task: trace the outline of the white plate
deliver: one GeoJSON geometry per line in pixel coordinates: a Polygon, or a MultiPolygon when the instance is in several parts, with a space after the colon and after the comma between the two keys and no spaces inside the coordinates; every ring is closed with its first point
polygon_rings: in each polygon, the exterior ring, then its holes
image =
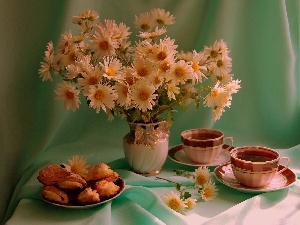
{"type": "MultiPolygon", "coordinates": [[[[216,179],[225,185],[235,189],[242,192],[257,194],[259,193],[268,192],[284,189],[290,186],[296,181],[297,177],[295,173],[289,169],[287,169],[280,174],[276,174],[272,180],[270,184],[262,188],[253,188],[245,186],[239,183],[236,179],[233,173],[230,163],[226,163],[226,164],[218,166],[214,171],[216,179]]],[[[283,166],[279,164],[279,169],[283,168],[283,166]]]]}
{"type": "Polygon", "coordinates": [[[120,177],[119,180],[114,183],[119,186],[120,186],[120,189],[118,193],[112,197],[99,202],[99,203],[83,205],[77,204],[71,204],[65,205],[52,202],[47,200],[42,197],[44,201],[50,204],[61,207],[73,209],[84,209],[101,205],[114,199],[117,197],[124,191],[125,187],[125,182],[120,177]]]}
{"type": "MultiPolygon", "coordinates": [[[[228,151],[223,151],[215,160],[210,163],[206,164],[202,164],[200,163],[194,162],[187,157],[183,149],[182,150],[182,145],[178,145],[170,149],[169,148],[168,157],[175,162],[185,165],[194,166],[198,167],[201,166],[218,166],[225,163],[230,161],[230,152],[228,151]]],[[[224,145],[223,148],[227,148],[228,146],[229,145],[224,145]]],[[[232,146],[231,150],[233,148],[232,146]]]]}

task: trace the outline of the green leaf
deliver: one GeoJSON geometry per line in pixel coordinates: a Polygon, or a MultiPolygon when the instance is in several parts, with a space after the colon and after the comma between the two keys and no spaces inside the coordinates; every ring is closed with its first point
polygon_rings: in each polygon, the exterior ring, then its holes
{"type": "Polygon", "coordinates": [[[176,183],[174,185],[176,190],[179,191],[180,191],[181,185],[182,184],[176,183]]]}
{"type": "Polygon", "coordinates": [[[188,192],[184,192],[184,196],[183,194],[184,199],[187,199],[191,197],[192,195],[188,192]]]}

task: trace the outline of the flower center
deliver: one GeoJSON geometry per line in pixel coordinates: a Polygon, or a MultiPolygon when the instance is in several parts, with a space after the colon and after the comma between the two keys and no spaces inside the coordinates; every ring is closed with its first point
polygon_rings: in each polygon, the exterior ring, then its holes
{"type": "Polygon", "coordinates": [[[222,60],[218,60],[217,63],[218,68],[219,67],[223,66],[223,61],[222,60]]]}
{"type": "Polygon", "coordinates": [[[157,54],[157,58],[158,60],[162,60],[166,59],[167,55],[166,52],[162,51],[157,54]]]}
{"type": "Polygon", "coordinates": [[[139,76],[140,76],[144,77],[148,75],[148,71],[147,68],[143,67],[139,68],[137,72],[139,76]]]}
{"type": "Polygon", "coordinates": [[[213,49],[210,53],[210,55],[213,59],[214,58],[218,56],[218,52],[214,50],[213,49]]]}
{"type": "Polygon", "coordinates": [[[203,189],[203,195],[207,198],[211,198],[213,195],[212,190],[210,188],[207,188],[203,189]]]}
{"type": "Polygon", "coordinates": [[[192,67],[194,71],[195,72],[199,71],[199,64],[195,62],[193,62],[192,67]]]}
{"type": "Polygon", "coordinates": [[[68,90],[68,92],[67,90],[65,94],[68,99],[73,99],[74,97],[74,93],[68,90]]]}
{"type": "Polygon", "coordinates": [[[207,180],[205,175],[203,174],[199,174],[196,179],[197,179],[197,183],[201,185],[205,184],[207,180]]]}
{"type": "Polygon", "coordinates": [[[98,81],[97,77],[93,76],[92,75],[89,79],[89,83],[90,85],[94,85],[98,83],[98,81]]]}
{"type": "Polygon", "coordinates": [[[71,51],[68,55],[70,60],[73,62],[76,60],[76,55],[74,51],[72,53],[71,51]]]}
{"type": "Polygon", "coordinates": [[[134,82],[134,78],[132,77],[126,77],[125,79],[127,84],[132,85],[134,82]]]}
{"type": "Polygon", "coordinates": [[[112,68],[108,68],[107,73],[108,76],[114,76],[115,74],[115,70],[112,68]]]}
{"type": "Polygon", "coordinates": [[[108,42],[107,41],[103,41],[99,43],[99,46],[101,50],[107,50],[109,45],[108,46],[108,42]]]}
{"type": "Polygon", "coordinates": [[[178,77],[183,77],[185,71],[184,70],[182,67],[179,67],[175,69],[175,75],[178,77]]]}
{"type": "Polygon", "coordinates": [[[94,98],[97,100],[102,100],[104,98],[104,94],[103,91],[99,90],[97,90],[94,95],[94,98]]]}
{"type": "Polygon", "coordinates": [[[219,95],[219,91],[217,90],[213,90],[211,93],[211,97],[214,98],[218,96],[219,95]]]}
{"type": "Polygon", "coordinates": [[[141,29],[146,31],[150,29],[150,26],[147,24],[142,24],[141,27],[141,29]]]}
{"type": "Polygon", "coordinates": [[[174,210],[178,210],[180,206],[180,204],[178,200],[176,199],[170,199],[169,204],[170,208],[174,210]]]}
{"type": "Polygon", "coordinates": [[[139,95],[139,98],[144,101],[146,101],[148,98],[148,93],[145,91],[141,91],[139,95]]]}
{"type": "Polygon", "coordinates": [[[164,21],[161,19],[156,19],[156,22],[159,24],[164,24],[164,21]]]}

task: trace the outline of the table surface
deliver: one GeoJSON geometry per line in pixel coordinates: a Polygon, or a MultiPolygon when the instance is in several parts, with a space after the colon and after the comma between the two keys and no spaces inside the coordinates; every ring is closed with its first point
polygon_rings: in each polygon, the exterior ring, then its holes
{"type": "MultiPolygon", "coordinates": [[[[172,210],[165,205],[161,199],[162,195],[170,193],[172,191],[176,192],[172,183],[157,179],[154,177],[145,177],[131,172],[126,160],[122,157],[111,161],[107,164],[115,170],[126,183],[125,190],[116,198],[106,203],[91,208],[83,209],[71,209],[52,205],[42,200],[40,193],[42,186],[36,178],[40,169],[57,161],[53,157],[49,158],[32,167],[24,177],[28,176],[16,191],[15,195],[10,206],[12,215],[6,223],[7,225],[60,224],[153,224],[270,224],[298,224],[300,216],[300,182],[298,178],[290,187],[275,191],[263,193],[246,193],[227,186],[215,179],[216,184],[219,190],[219,194],[214,200],[206,202],[200,199],[198,194],[192,196],[199,200],[195,207],[182,215],[172,210]]],[[[197,167],[180,164],[168,158],[164,166],[162,172],[157,176],[178,182],[189,183],[187,178],[177,176],[173,170],[176,169],[182,169],[190,171],[194,171],[197,167]]],[[[291,162],[290,169],[300,178],[300,168],[299,164],[300,156],[300,145],[287,149],[278,149],[282,156],[289,156],[291,162]]],[[[101,158],[101,156],[96,157],[88,151],[85,156],[95,162],[101,158]]],[[[209,167],[212,174],[216,167],[209,167]]]]}

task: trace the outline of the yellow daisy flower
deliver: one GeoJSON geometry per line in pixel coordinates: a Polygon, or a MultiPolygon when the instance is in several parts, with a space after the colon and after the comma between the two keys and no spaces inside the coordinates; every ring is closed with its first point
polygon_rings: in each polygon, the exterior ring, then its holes
{"type": "Polygon", "coordinates": [[[63,82],[58,84],[56,89],[55,90],[56,95],[57,93],[57,98],[55,99],[63,99],[64,101],[64,107],[67,109],[71,108],[74,112],[77,108],[79,108],[80,101],[78,96],[80,92],[81,91],[77,90],[75,86],[64,81],[63,82]]]}
{"type": "Polygon", "coordinates": [[[188,209],[190,209],[195,208],[193,207],[197,204],[197,200],[192,198],[189,198],[185,200],[185,205],[186,205],[188,209]]]}
{"type": "Polygon", "coordinates": [[[151,110],[153,105],[155,104],[154,100],[157,96],[157,94],[154,94],[155,90],[155,88],[153,85],[143,81],[144,80],[141,80],[136,82],[132,85],[132,89],[131,98],[133,103],[137,108],[143,112],[146,112],[147,110],[151,110]]]}
{"type": "Polygon", "coordinates": [[[73,173],[77,174],[81,176],[84,176],[87,172],[88,165],[87,164],[86,165],[87,161],[83,156],[74,155],[71,160],[70,158],[68,161],[69,164],[64,164],[65,168],[69,171],[73,173]]]}
{"type": "Polygon", "coordinates": [[[194,178],[195,181],[197,186],[201,187],[210,180],[211,176],[209,169],[205,166],[199,166],[201,167],[197,168],[193,174],[194,178]]]}
{"type": "Polygon", "coordinates": [[[186,204],[181,200],[179,194],[177,194],[172,191],[170,194],[165,194],[167,195],[162,196],[162,199],[167,206],[172,209],[180,213],[182,213],[183,212],[185,208],[187,208],[186,204]]]}
{"type": "Polygon", "coordinates": [[[205,185],[204,183],[203,189],[202,189],[200,194],[203,200],[205,201],[209,201],[214,199],[218,194],[218,189],[215,185],[215,183],[212,180],[208,181],[205,185]]]}

